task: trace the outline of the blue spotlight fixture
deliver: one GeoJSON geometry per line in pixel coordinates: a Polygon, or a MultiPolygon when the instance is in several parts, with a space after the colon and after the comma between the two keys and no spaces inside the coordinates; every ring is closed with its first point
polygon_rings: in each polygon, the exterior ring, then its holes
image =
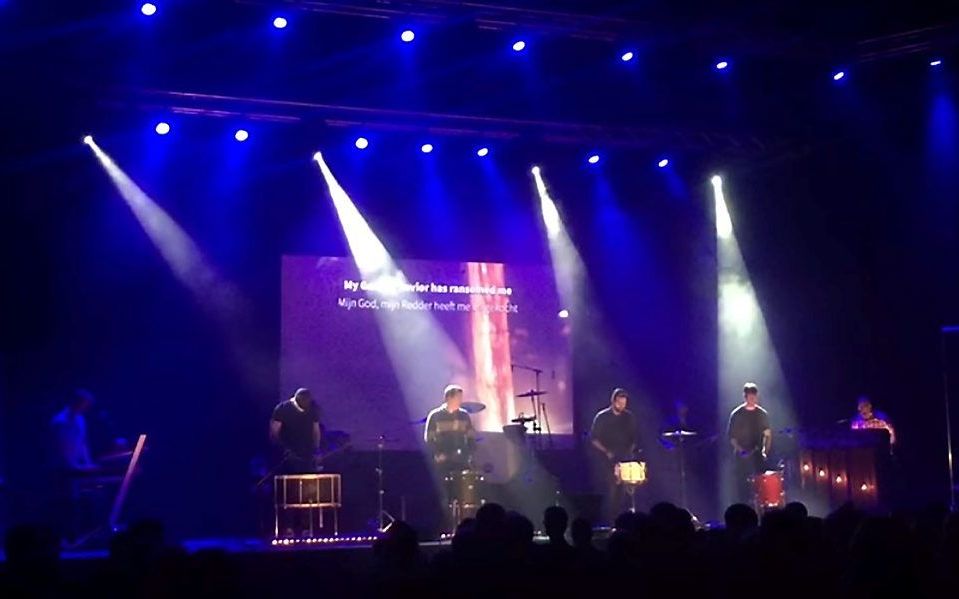
{"type": "Polygon", "coordinates": [[[598,154],[593,154],[588,157],[587,162],[590,164],[597,164],[600,160],[600,158],[598,154]]]}
{"type": "Polygon", "coordinates": [[[355,146],[357,149],[364,150],[369,146],[369,142],[367,138],[363,137],[358,137],[355,141],[355,146]]]}
{"type": "Polygon", "coordinates": [[[835,81],[839,81],[843,79],[845,75],[844,71],[837,71],[832,75],[832,79],[835,81]]]}
{"type": "Polygon", "coordinates": [[[407,43],[412,42],[415,38],[415,32],[411,30],[407,29],[402,32],[400,37],[402,41],[407,43]]]}
{"type": "Polygon", "coordinates": [[[624,62],[628,62],[632,61],[635,57],[635,56],[634,52],[630,51],[628,51],[621,55],[621,60],[624,62]]]}
{"type": "Polygon", "coordinates": [[[666,158],[664,158],[660,160],[657,164],[659,168],[664,168],[669,165],[669,160],[666,158]]]}
{"type": "Polygon", "coordinates": [[[486,147],[482,147],[477,150],[476,154],[480,157],[484,157],[488,155],[490,150],[486,147]]]}
{"type": "Polygon", "coordinates": [[[155,127],[155,132],[159,135],[165,135],[169,133],[172,127],[166,122],[162,122],[157,123],[155,127]]]}
{"type": "Polygon", "coordinates": [[[526,42],[522,40],[517,40],[517,41],[513,43],[512,48],[515,52],[522,52],[526,47],[526,42]]]}
{"type": "Polygon", "coordinates": [[[234,135],[235,140],[239,142],[245,142],[249,137],[249,132],[244,129],[237,129],[234,135]]]}
{"type": "Polygon", "coordinates": [[[141,13],[145,16],[153,16],[157,11],[157,7],[155,4],[147,2],[142,4],[140,9],[141,13]]]}
{"type": "Polygon", "coordinates": [[[421,146],[421,150],[424,154],[428,154],[432,152],[434,148],[432,144],[426,143],[421,146]]]}
{"type": "Polygon", "coordinates": [[[931,61],[930,61],[929,65],[932,67],[937,67],[941,65],[943,60],[939,59],[935,59],[931,61]]]}
{"type": "Polygon", "coordinates": [[[561,309],[558,313],[558,317],[561,319],[565,319],[569,318],[569,311],[566,309],[561,309]]]}
{"type": "Polygon", "coordinates": [[[274,18],[273,22],[273,26],[277,29],[283,29],[287,27],[288,23],[287,18],[280,16],[274,18]]]}
{"type": "Polygon", "coordinates": [[[728,68],[730,63],[726,60],[720,60],[722,61],[718,61],[715,65],[715,69],[718,70],[724,70],[728,68]]]}

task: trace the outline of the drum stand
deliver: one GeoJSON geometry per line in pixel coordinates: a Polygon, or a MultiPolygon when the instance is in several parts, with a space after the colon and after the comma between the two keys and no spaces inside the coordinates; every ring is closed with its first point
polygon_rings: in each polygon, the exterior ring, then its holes
{"type": "Polygon", "coordinates": [[[685,443],[684,437],[679,436],[678,453],[680,476],[680,506],[684,509],[689,509],[687,501],[687,493],[686,470],[684,445],[685,443]]]}
{"type": "Polygon", "coordinates": [[[631,507],[630,508],[630,512],[635,513],[636,511],[636,491],[637,485],[631,484],[625,484],[625,489],[630,498],[631,507]]]}
{"type": "Polygon", "coordinates": [[[385,435],[380,435],[378,439],[377,448],[377,466],[376,470],[377,478],[377,494],[378,510],[376,520],[378,524],[377,531],[381,533],[386,532],[392,525],[396,519],[384,509],[385,490],[383,480],[384,476],[383,459],[383,452],[386,439],[385,435]]]}

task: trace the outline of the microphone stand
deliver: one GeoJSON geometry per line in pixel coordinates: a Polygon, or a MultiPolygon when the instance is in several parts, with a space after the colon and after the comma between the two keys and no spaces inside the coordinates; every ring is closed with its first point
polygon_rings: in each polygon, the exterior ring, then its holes
{"type": "Polygon", "coordinates": [[[378,439],[377,448],[377,466],[376,470],[377,476],[377,489],[378,511],[377,518],[378,526],[377,530],[381,533],[386,532],[396,519],[384,509],[384,500],[385,492],[383,480],[384,476],[383,461],[383,452],[386,439],[385,435],[381,434],[378,439]],[[387,518],[390,523],[385,523],[387,518]]]}

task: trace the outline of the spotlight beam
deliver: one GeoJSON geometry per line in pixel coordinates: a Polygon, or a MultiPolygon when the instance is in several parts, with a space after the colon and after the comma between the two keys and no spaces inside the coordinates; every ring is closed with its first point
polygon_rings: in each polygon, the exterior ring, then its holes
{"type": "MultiPolygon", "coordinates": [[[[466,383],[470,378],[471,369],[460,350],[429,312],[401,310],[391,313],[377,309],[376,315],[386,348],[401,388],[410,415],[422,416],[435,405],[434,397],[429,396],[429,389],[438,393],[450,382],[466,383]]],[[[374,284],[378,290],[370,294],[388,295],[391,299],[415,301],[420,299],[418,294],[403,290],[408,281],[387,250],[333,174],[320,151],[313,154],[326,183],[353,259],[363,279],[374,284]]]]}
{"type": "MultiPolygon", "coordinates": [[[[722,177],[716,175],[711,178],[715,205],[717,248],[717,262],[718,390],[719,406],[718,414],[720,430],[725,430],[729,412],[742,401],[740,391],[745,381],[756,381],[759,385],[763,405],[768,408],[776,428],[793,425],[795,421],[793,404],[776,349],[770,337],[766,321],[740,250],[726,202],[722,177]]],[[[721,465],[723,470],[721,490],[723,505],[728,505],[733,499],[730,465],[727,461],[721,465]]],[[[773,438],[774,452],[777,441],[773,438]]]]}
{"type": "Polygon", "coordinates": [[[558,209],[546,186],[540,167],[534,166],[531,170],[539,200],[544,226],[546,230],[553,270],[561,303],[568,308],[571,314],[583,314],[583,291],[586,284],[584,263],[576,247],[566,231],[558,209]]]}
{"type": "Polygon", "coordinates": [[[93,151],[118,191],[130,208],[148,236],[158,249],[177,278],[199,297],[209,299],[219,304],[233,304],[235,294],[231,287],[225,284],[208,264],[193,241],[174,220],[131,179],[99,146],[92,137],[88,136],[83,140],[93,151]]]}
{"type": "Polygon", "coordinates": [[[207,261],[193,240],[170,215],[141,189],[89,135],[84,137],[83,142],[90,147],[121,196],[178,281],[188,289],[198,304],[217,321],[225,336],[227,346],[243,376],[252,387],[264,392],[271,390],[273,385],[271,372],[265,365],[270,363],[250,341],[245,332],[255,326],[244,298],[232,283],[224,279],[207,261]]]}

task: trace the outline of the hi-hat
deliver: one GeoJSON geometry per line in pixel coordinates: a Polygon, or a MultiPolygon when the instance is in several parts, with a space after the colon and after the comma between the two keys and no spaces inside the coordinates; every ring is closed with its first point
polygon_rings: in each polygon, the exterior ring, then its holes
{"type": "Polygon", "coordinates": [[[536,397],[548,394],[548,391],[534,390],[530,390],[515,396],[517,398],[527,398],[536,397]]]}
{"type": "Polygon", "coordinates": [[[680,429],[676,429],[678,430],[669,431],[662,433],[661,437],[667,438],[688,437],[697,436],[698,432],[680,429]]]}

